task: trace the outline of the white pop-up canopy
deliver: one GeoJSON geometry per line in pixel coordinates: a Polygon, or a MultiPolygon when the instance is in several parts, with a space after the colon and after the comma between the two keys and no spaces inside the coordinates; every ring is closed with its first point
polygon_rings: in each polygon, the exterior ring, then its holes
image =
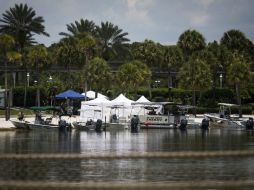
{"type": "Polygon", "coordinates": [[[143,96],[142,96],[136,101],[134,101],[136,102],[132,104],[132,115],[144,115],[148,113],[148,111],[144,109],[144,105],[145,103],[149,103],[150,101],[146,98],[143,96]]]}
{"type": "Polygon", "coordinates": [[[140,103],[145,103],[150,102],[146,97],[142,96],[135,102],[140,103]]]}
{"type": "Polygon", "coordinates": [[[105,118],[105,116],[108,122],[110,115],[110,109],[111,108],[107,107],[111,105],[111,101],[110,101],[103,96],[100,96],[95,99],[88,101],[82,101],[81,105],[80,120],[84,122],[90,119],[91,116],[94,115],[94,119],[100,119],[104,121],[105,118]]]}
{"type": "MultiPolygon", "coordinates": [[[[130,118],[132,106],[131,105],[134,101],[129,99],[122,94],[121,94],[113,100],[112,99],[111,104],[113,106],[118,106],[116,107],[115,107],[118,111],[117,110],[119,117],[122,117],[126,119],[127,121],[130,118]]],[[[116,113],[116,110],[115,111],[116,113]]]]}
{"type": "Polygon", "coordinates": [[[112,105],[120,105],[127,106],[131,106],[131,103],[135,102],[134,101],[129,99],[122,94],[120,94],[120,95],[111,101],[112,105]]]}
{"type": "Polygon", "coordinates": [[[100,96],[95,99],[88,101],[82,101],[82,105],[105,105],[103,104],[108,105],[112,102],[110,101],[106,98],[104,96],[100,96]]]}
{"type": "MultiPolygon", "coordinates": [[[[83,93],[81,94],[83,95],[90,99],[95,99],[96,95],[96,92],[91,90],[83,93]]],[[[97,97],[103,97],[107,99],[108,99],[108,97],[100,93],[97,93],[97,97]]]]}

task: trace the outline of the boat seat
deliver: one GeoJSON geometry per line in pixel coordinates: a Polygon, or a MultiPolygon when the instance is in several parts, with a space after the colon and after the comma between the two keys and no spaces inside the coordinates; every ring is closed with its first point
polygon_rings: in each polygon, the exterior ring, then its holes
{"type": "Polygon", "coordinates": [[[46,124],[50,124],[52,122],[52,118],[46,118],[45,123],[46,124]]]}

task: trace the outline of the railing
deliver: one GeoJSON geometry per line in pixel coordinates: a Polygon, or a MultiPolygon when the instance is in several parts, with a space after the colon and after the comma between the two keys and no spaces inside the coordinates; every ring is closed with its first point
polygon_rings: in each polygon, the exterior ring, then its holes
{"type": "MultiPolygon", "coordinates": [[[[16,189],[14,190],[33,189],[59,189],[63,190],[78,189],[88,189],[93,190],[97,189],[112,190],[122,190],[137,189],[141,190],[168,189],[254,189],[254,180],[239,180],[219,181],[215,180],[193,181],[173,181],[151,182],[138,182],[138,180],[133,182],[105,182],[101,181],[97,182],[91,181],[79,181],[75,182],[69,181],[50,181],[22,180],[2,180],[0,182],[0,189],[9,190],[16,189]]],[[[182,152],[153,152],[139,153],[135,152],[126,154],[114,154],[110,153],[104,154],[4,154],[0,155],[0,163],[6,162],[13,166],[17,162],[25,167],[30,163],[35,163],[40,164],[49,161],[59,162],[62,161],[67,161],[71,163],[78,160],[113,160],[128,159],[132,160],[143,159],[170,159],[179,158],[183,159],[188,158],[200,159],[204,158],[216,158],[220,157],[227,158],[243,158],[248,157],[252,158],[254,155],[254,151],[248,150],[240,151],[217,151],[195,152],[190,151],[182,152]]],[[[19,174],[14,171],[14,175],[19,174]]],[[[6,169],[9,166],[5,166],[6,169]]],[[[3,169],[1,172],[5,172],[3,169]]]]}

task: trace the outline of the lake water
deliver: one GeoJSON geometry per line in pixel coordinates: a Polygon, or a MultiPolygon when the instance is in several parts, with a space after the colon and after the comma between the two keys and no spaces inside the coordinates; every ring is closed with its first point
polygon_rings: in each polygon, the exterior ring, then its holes
{"type": "MultiPolygon", "coordinates": [[[[0,180],[28,180],[51,181],[73,181],[75,182],[93,180],[91,181],[144,182],[193,181],[198,180],[253,180],[254,176],[254,159],[251,157],[222,157],[218,158],[190,158],[158,159],[145,159],[95,160],[32,160],[1,160],[0,165],[0,180]]],[[[68,153],[93,154],[116,153],[118,154],[136,152],[206,151],[237,150],[254,150],[254,137],[253,132],[239,131],[232,131],[220,129],[213,129],[204,133],[200,130],[189,130],[185,133],[178,130],[163,130],[141,130],[141,132],[132,134],[129,130],[114,132],[99,133],[80,131],[75,131],[64,133],[51,130],[0,132],[0,154],[13,153],[21,154],[38,153],[68,153]]]]}

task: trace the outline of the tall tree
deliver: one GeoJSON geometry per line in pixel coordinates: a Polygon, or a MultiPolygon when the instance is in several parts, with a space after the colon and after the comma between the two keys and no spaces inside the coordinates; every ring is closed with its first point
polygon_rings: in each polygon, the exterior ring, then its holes
{"type": "Polygon", "coordinates": [[[225,32],[220,41],[222,43],[220,44],[224,46],[232,53],[238,53],[244,55],[244,56],[246,60],[250,65],[254,66],[254,45],[251,40],[246,37],[244,33],[239,30],[233,29],[226,32],[225,32]]]}
{"type": "MultiPolygon", "coordinates": [[[[154,70],[160,66],[162,62],[163,58],[163,49],[162,49],[160,44],[156,43],[151,40],[147,40],[147,38],[144,42],[140,43],[136,43],[132,44],[132,47],[131,52],[134,59],[142,61],[144,63],[153,70],[154,70]]],[[[152,98],[151,87],[151,82],[148,86],[149,90],[149,94],[150,98],[152,98]]]]}
{"type": "Polygon", "coordinates": [[[239,116],[242,117],[241,100],[241,87],[242,85],[247,83],[250,79],[250,70],[249,65],[246,61],[242,55],[236,54],[235,54],[231,63],[228,69],[228,78],[229,82],[235,86],[236,97],[237,99],[237,103],[239,106],[239,116]]]}
{"type": "Polygon", "coordinates": [[[154,42],[154,41],[146,39],[144,42],[138,43],[133,43],[131,52],[134,59],[142,61],[144,63],[151,68],[158,68],[158,65],[161,65],[163,54],[163,52],[160,44],[154,42]]]}
{"type": "Polygon", "coordinates": [[[10,61],[15,61],[15,60],[20,58],[21,56],[22,55],[15,53],[17,52],[10,51],[12,47],[13,47],[15,42],[12,36],[5,34],[0,34],[0,45],[1,53],[3,54],[2,57],[4,64],[5,67],[4,72],[5,93],[4,99],[5,105],[5,117],[6,121],[9,120],[10,115],[9,114],[10,102],[8,94],[8,87],[7,70],[7,62],[10,61]]]}
{"type": "Polygon", "coordinates": [[[129,94],[130,90],[134,90],[135,94],[137,94],[137,89],[143,85],[145,85],[150,84],[151,78],[151,72],[148,66],[140,61],[134,60],[134,61],[124,64],[123,65],[119,67],[117,74],[117,80],[120,85],[121,90],[122,89],[125,89],[129,94]]]}
{"type": "Polygon", "coordinates": [[[249,54],[249,53],[251,50],[253,44],[252,43],[248,38],[247,39],[244,33],[243,33],[239,30],[232,29],[224,33],[224,34],[220,41],[222,45],[225,45],[229,50],[236,51],[241,54],[249,54]]]}
{"type": "MultiPolygon", "coordinates": [[[[14,37],[16,45],[21,53],[22,54],[24,54],[23,49],[24,51],[25,46],[30,45],[34,42],[33,36],[36,34],[41,35],[49,36],[49,34],[45,32],[44,21],[43,17],[39,16],[36,16],[36,12],[32,7],[28,7],[28,6],[29,5],[25,4],[20,3],[22,4],[15,4],[15,6],[10,8],[10,9],[5,11],[5,13],[1,14],[4,16],[3,17],[0,21],[0,32],[3,32],[8,34],[14,37]]],[[[24,106],[26,106],[27,88],[26,84],[25,82],[24,95],[24,106]]],[[[22,60],[23,67],[27,70],[26,61],[22,60]]],[[[22,56],[22,59],[24,59],[24,56],[22,56]]]]}
{"type": "Polygon", "coordinates": [[[117,26],[109,22],[101,22],[101,25],[96,27],[96,37],[97,37],[99,41],[99,45],[101,53],[101,55],[105,60],[109,60],[113,57],[118,55],[121,52],[125,52],[129,51],[127,43],[127,42],[131,41],[127,38],[128,33],[126,32],[122,32],[124,31],[117,26]]]}
{"type": "Polygon", "coordinates": [[[90,87],[92,89],[96,91],[96,97],[98,91],[106,91],[106,90],[109,86],[111,77],[110,68],[107,62],[100,58],[96,57],[91,60],[91,61],[87,66],[86,68],[87,72],[87,77],[89,81],[90,87]]]}
{"type": "MultiPolygon", "coordinates": [[[[65,38],[60,41],[56,48],[56,53],[55,58],[58,65],[62,66],[66,69],[69,74],[70,72],[71,66],[80,65],[81,65],[83,60],[80,53],[78,49],[78,41],[77,39],[73,37],[68,37],[70,38],[65,38]]],[[[72,84],[73,82],[71,79],[71,75],[68,75],[68,80],[66,81],[66,85],[68,88],[72,88],[72,84]]]]}
{"type": "Polygon", "coordinates": [[[192,90],[192,103],[194,107],[196,104],[196,91],[199,86],[198,83],[200,79],[202,82],[202,78],[198,77],[203,73],[208,74],[207,69],[204,67],[205,63],[200,59],[195,58],[195,54],[197,54],[206,47],[206,44],[205,39],[202,34],[195,30],[188,30],[183,33],[180,36],[178,40],[177,45],[181,48],[183,52],[188,65],[185,64],[181,69],[181,71],[179,75],[182,82],[180,82],[180,86],[185,86],[182,79],[183,75],[181,75],[187,71],[189,73],[186,73],[188,79],[194,81],[189,81],[190,87],[192,90]],[[204,71],[200,70],[199,74],[197,69],[201,68],[203,67],[204,71]],[[184,69],[188,69],[185,72],[184,69]]]}
{"type": "Polygon", "coordinates": [[[175,71],[179,71],[179,70],[183,63],[183,55],[181,49],[177,46],[166,46],[164,47],[163,58],[163,68],[165,68],[167,70],[168,74],[168,92],[169,100],[171,97],[171,88],[173,87],[172,76],[172,72],[175,71]]]}
{"type": "Polygon", "coordinates": [[[9,34],[13,36],[18,46],[21,50],[25,47],[25,45],[31,41],[33,35],[36,34],[42,35],[49,36],[49,34],[45,32],[45,28],[43,24],[44,23],[44,19],[40,16],[37,17],[36,14],[35,10],[27,5],[28,4],[24,4],[20,3],[22,4],[14,4],[16,5],[3,13],[3,17],[0,21],[0,32],[3,32],[9,34]]]}
{"type": "Polygon", "coordinates": [[[87,89],[89,77],[88,78],[89,72],[88,74],[89,69],[88,69],[90,61],[96,54],[96,41],[93,36],[92,36],[87,33],[88,34],[83,34],[82,37],[81,35],[79,40],[78,38],[78,50],[81,54],[81,55],[85,57],[82,68],[84,72],[82,76],[81,74],[81,80],[84,85],[83,89],[86,93],[87,91],[87,89]]]}
{"type": "Polygon", "coordinates": [[[196,52],[202,50],[206,47],[205,39],[202,34],[195,30],[188,30],[181,34],[178,40],[177,44],[182,50],[187,60],[194,52],[196,52]]]}
{"type": "Polygon", "coordinates": [[[202,91],[211,87],[211,72],[209,67],[206,62],[202,60],[199,56],[200,55],[192,55],[188,62],[184,63],[180,70],[178,74],[179,83],[180,87],[192,90],[192,105],[196,107],[196,91],[202,91]]]}
{"type": "Polygon", "coordinates": [[[58,34],[66,37],[74,37],[84,33],[89,33],[87,34],[95,35],[95,31],[96,27],[95,23],[86,19],[80,19],[80,21],[76,21],[73,23],[67,24],[67,29],[69,33],[63,32],[61,32],[58,34]]]}
{"type": "Polygon", "coordinates": [[[28,56],[28,60],[32,67],[34,67],[36,70],[37,85],[37,89],[36,98],[37,106],[40,106],[40,87],[39,89],[40,83],[40,69],[44,67],[47,63],[48,54],[47,50],[44,46],[40,45],[35,45],[37,46],[31,46],[33,47],[29,48],[27,58],[28,56]]]}

